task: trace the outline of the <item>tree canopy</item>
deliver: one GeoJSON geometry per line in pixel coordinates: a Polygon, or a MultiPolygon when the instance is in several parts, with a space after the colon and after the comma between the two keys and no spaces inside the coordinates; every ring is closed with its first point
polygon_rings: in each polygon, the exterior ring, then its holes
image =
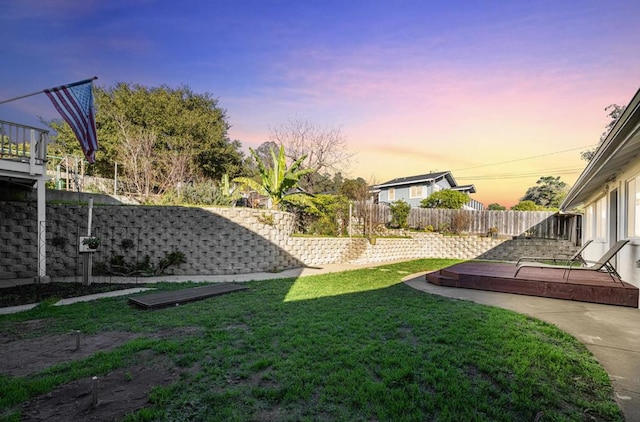
{"type": "Polygon", "coordinates": [[[348,168],[349,163],[353,155],[347,149],[347,141],[340,128],[323,127],[312,123],[303,119],[295,118],[278,127],[271,129],[270,138],[271,142],[285,146],[288,158],[292,161],[296,161],[303,157],[302,168],[314,170],[305,175],[301,182],[301,187],[310,192],[317,193],[331,190],[331,180],[334,175],[348,168]]]}
{"type": "Polygon", "coordinates": [[[622,106],[615,104],[611,104],[604,109],[609,113],[607,115],[610,119],[606,126],[604,131],[601,135],[597,146],[581,152],[581,159],[586,161],[590,161],[593,157],[597,149],[604,141],[618,120],[625,110],[627,106],[622,106]]]}
{"type": "Polygon", "coordinates": [[[560,180],[560,176],[545,176],[539,178],[535,186],[528,188],[525,194],[521,199],[521,201],[530,201],[539,206],[545,208],[559,208],[562,202],[566,196],[568,191],[568,185],[564,182],[560,180]]]}
{"type": "Polygon", "coordinates": [[[521,201],[517,204],[511,207],[511,210],[516,211],[540,211],[541,207],[534,202],[530,200],[525,200],[521,201]]]}
{"type": "MultiPolygon", "coordinates": [[[[238,141],[231,141],[226,134],[229,127],[225,110],[218,106],[218,100],[208,93],[196,94],[188,87],[171,88],[165,85],[151,88],[140,85],[120,83],[110,88],[95,87],[96,124],[100,148],[96,156],[96,164],[92,169],[94,174],[113,177],[114,163],[118,162],[121,183],[140,194],[160,193],[181,183],[205,178],[220,180],[225,173],[233,177],[241,173],[244,158],[238,141]]],[[[51,151],[59,155],[79,154],[79,147],[68,125],[61,120],[54,120],[48,125],[58,133],[51,151]]]]}
{"type": "Polygon", "coordinates": [[[456,209],[460,209],[469,202],[469,196],[462,192],[449,189],[441,190],[433,193],[428,197],[422,200],[420,204],[421,208],[433,208],[456,209]]]}
{"type": "Polygon", "coordinates": [[[493,210],[498,211],[506,210],[506,207],[497,203],[492,203],[487,206],[488,211],[489,210],[493,210]]]}
{"type": "Polygon", "coordinates": [[[340,193],[344,195],[351,200],[356,201],[364,201],[368,199],[371,195],[369,191],[369,185],[363,178],[359,177],[355,179],[345,179],[340,187],[340,193]]]}

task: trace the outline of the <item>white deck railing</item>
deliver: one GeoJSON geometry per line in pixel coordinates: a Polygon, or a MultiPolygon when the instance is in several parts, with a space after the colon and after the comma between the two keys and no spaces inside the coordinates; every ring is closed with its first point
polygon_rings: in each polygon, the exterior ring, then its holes
{"type": "Polygon", "coordinates": [[[46,145],[48,138],[48,131],[42,129],[0,120],[0,159],[24,162],[30,162],[31,165],[43,165],[46,161],[46,145]]]}

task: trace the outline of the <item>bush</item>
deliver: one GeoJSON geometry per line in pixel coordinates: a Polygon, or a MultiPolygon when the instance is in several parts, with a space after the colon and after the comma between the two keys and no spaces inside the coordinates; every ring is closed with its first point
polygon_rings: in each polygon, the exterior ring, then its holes
{"type": "Polygon", "coordinates": [[[530,200],[524,200],[515,205],[511,207],[511,210],[518,211],[539,211],[541,208],[534,202],[530,200]]]}
{"type": "Polygon", "coordinates": [[[392,218],[390,223],[391,227],[396,228],[408,228],[408,218],[410,213],[411,207],[408,203],[403,200],[399,200],[390,204],[390,209],[392,218]]]}
{"type": "Polygon", "coordinates": [[[432,193],[430,196],[422,200],[420,204],[422,208],[457,209],[461,209],[464,205],[468,203],[470,199],[468,195],[462,192],[447,189],[432,193]]]}
{"type": "Polygon", "coordinates": [[[349,201],[347,197],[343,195],[317,194],[313,199],[315,208],[307,207],[296,212],[300,232],[316,235],[337,236],[347,235],[348,228],[349,208],[349,201]]]}
{"type": "Polygon", "coordinates": [[[173,189],[168,191],[162,196],[161,203],[169,205],[198,205],[221,206],[231,206],[239,199],[239,195],[231,194],[223,187],[211,181],[204,181],[206,182],[187,183],[179,189],[173,189]]]}
{"type": "Polygon", "coordinates": [[[470,224],[472,219],[469,213],[463,211],[461,212],[457,212],[452,216],[451,221],[451,231],[455,234],[460,234],[468,228],[470,224]]]}
{"type": "Polygon", "coordinates": [[[164,273],[167,268],[173,265],[178,265],[186,262],[186,259],[184,253],[180,251],[175,251],[168,253],[165,252],[165,256],[160,260],[157,267],[154,271],[155,275],[160,275],[164,273]]]}

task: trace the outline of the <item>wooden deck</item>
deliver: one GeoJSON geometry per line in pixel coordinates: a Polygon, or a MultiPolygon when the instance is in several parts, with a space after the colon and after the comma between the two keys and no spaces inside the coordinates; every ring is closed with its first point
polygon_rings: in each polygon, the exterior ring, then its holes
{"type": "Polygon", "coordinates": [[[245,290],[248,288],[241,285],[230,283],[222,283],[211,285],[177,290],[151,294],[129,298],[129,302],[136,305],[147,309],[160,308],[203,299],[236,291],[245,290]]]}
{"type": "Polygon", "coordinates": [[[436,285],[492,291],[605,304],[633,307],[638,308],[639,288],[623,281],[613,280],[609,274],[589,271],[572,271],[568,280],[563,278],[564,270],[548,268],[523,268],[515,279],[516,263],[465,262],[426,275],[427,281],[436,285]]]}

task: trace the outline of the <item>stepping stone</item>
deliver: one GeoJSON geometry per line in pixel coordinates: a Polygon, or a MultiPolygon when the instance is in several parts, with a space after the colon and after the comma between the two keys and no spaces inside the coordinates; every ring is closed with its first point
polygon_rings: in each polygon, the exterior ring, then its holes
{"type": "Polygon", "coordinates": [[[178,290],[138,296],[129,298],[129,302],[143,308],[150,309],[158,308],[176,305],[183,303],[200,300],[214,296],[249,289],[246,287],[238,284],[230,283],[221,283],[205,286],[178,290]]]}

